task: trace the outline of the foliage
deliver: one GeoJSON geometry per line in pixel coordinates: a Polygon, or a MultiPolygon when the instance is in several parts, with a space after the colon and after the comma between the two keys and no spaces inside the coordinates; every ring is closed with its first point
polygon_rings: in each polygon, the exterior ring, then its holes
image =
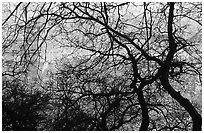
{"type": "Polygon", "coordinates": [[[46,111],[47,105],[48,104],[50,99],[49,95],[43,93],[39,91],[35,91],[31,90],[34,88],[28,88],[23,85],[21,81],[17,80],[16,81],[12,81],[6,80],[7,81],[3,81],[4,85],[3,89],[2,102],[2,118],[3,130],[14,130],[19,131],[26,130],[30,131],[34,130],[38,130],[38,128],[41,124],[42,120],[46,118],[44,111],[46,111]]]}

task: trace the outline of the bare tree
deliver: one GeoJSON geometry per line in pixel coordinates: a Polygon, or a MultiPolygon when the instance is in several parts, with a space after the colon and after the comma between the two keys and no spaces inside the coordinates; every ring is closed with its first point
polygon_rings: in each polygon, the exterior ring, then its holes
{"type": "MultiPolygon", "coordinates": [[[[186,91],[189,86],[185,81],[185,76],[195,80],[198,87],[201,86],[201,52],[200,47],[201,43],[202,11],[201,3],[113,3],[88,3],[90,2],[66,3],[21,3],[17,4],[7,17],[3,18],[3,31],[5,31],[5,35],[3,35],[3,57],[11,56],[13,60],[14,55],[20,59],[11,63],[3,72],[3,76],[9,76],[14,77],[27,71],[31,65],[36,65],[37,60],[46,60],[46,56],[47,48],[53,44],[72,51],[67,58],[72,59],[71,65],[67,61],[68,70],[64,66],[60,73],[56,73],[56,77],[61,80],[54,80],[55,84],[54,88],[60,89],[64,88],[63,92],[69,91],[68,95],[72,94],[75,101],[79,102],[79,106],[83,105],[83,101],[95,100],[85,107],[80,107],[84,112],[89,113],[88,107],[93,107],[94,111],[100,111],[94,113],[97,118],[98,130],[122,130],[127,121],[131,123],[135,123],[135,129],[144,130],[183,130],[189,130],[189,116],[192,120],[192,130],[201,130],[201,126],[202,118],[193,104],[185,97],[186,91]],[[176,116],[174,108],[179,109],[179,113],[187,120],[181,120],[175,121],[170,117],[177,118],[181,116],[176,116]],[[107,80],[112,80],[111,84],[115,85],[115,87],[111,86],[107,80]],[[173,123],[173,126],[168,126],[169,120],[173,123]],[[129,118],[125,118],[125,114],[129,114],[129,118]],[[134,113],[130,113],[129,109],[132,109],[134,113]],[[81,59],[76,60],[76,56],[81,59]],[[164,123],[159,125],[154,120],[159,123],[164,123]],[[102,111],[98,108],[104,108],[102,111]],[[58,87],[58,84],[63,86],[58,87]],[[126,100],[130,97],[131,100],[126,100]],[[99,106],[94,107],[94,104],[99,106]]],[[[3,63],[9,62],[7,60],[3,63]]]]}

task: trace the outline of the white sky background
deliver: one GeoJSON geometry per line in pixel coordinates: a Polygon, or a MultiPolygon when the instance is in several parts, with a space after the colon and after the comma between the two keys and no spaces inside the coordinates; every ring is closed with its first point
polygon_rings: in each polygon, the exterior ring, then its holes
{"type": "MultiPolygon", "coordinates": [[[[47,45],[47,50],[46,57],[45,62],[52,62],[55,58],[59,58],[64,54],[68,54],[72,52],[72,49],[59,48],[55,46],[57,45],[53,43],[51,45],[51,43],[47,45]]],[[[16,4],[12,3],[10,5],[11,11],[15,8],[14,5],[16,4]]],[[[3,17],[8,16],[8,14],[3,14],[2,13],[3,17]]],[[[44,50],[42,50],[42,55],[44,58],[45,56],[43,56],[44,52],[44,50]]],[[[47,66],[46,64],[45,67],[43,67],[44,70],[47,66]]],[[[193,33],[193,29],[189,29],[192,31],[193,33]]],[[[138,2],[142,2],[144,1],[140,1],[138,2]]],[[[124,1],[119,1],[122,2],[124,1]]],[[[25,2],[24,0],[23,2],[25,2]]],[[[162,2],[164,2],[163,0],[162,2]]],[[[131,9],[130,7],[129,9],[131,9]]],[[[135,11],[134,12],[135,14],[135,11]]]]}
{"type": "MultiPolygon", "coordinates": [[[[61,48],[57,47],[60,45],[53,43],[52,44],[48,44],[46,56],[46,58],[45,62],[49,62],[50,63],[57,58],[58,58],[58,59],[64,55],[72,54],[70,53],[74,50],[70,48],[61,48]]],[[[192,35],[187,37],[187,38],[191,38],[197,31],[194,29],[198,29],[193,26],[190,27],[188,27],[188,30],[191,31],[189,32],[194,34],[190,34],[192,35]]],[[[185,25],[185,23],[195,23],[194,21],[187,19],[187,21],[185,20],[181,20],[183,21],[182,24],[183,25],[185,25]]],[[[43,71],[48,68],[49,64],[48,66],[48,63],[45,63],[44,67],[42,68],[42,72],[43,71]]],[[[134,14],[135,16],[141,12],[137,11],[137,14],[134,14]]],[[[131,11],[134,13],[135,13],[135,9],[134,11],[131,11]]],[[[79,54],[83,55],[83,51],[82,53],[79,54]]],[[[44,54],[43,52],[42,50],[42,54],[44,54]]],[[[131,9],[132,8],[127,8],[130,9],[131,9]]],[[[129,9],[129,12],[132,12],[130,11],[129,9]]],[[[196,23],[195,27],[197,25],[196,23]]]]}
{"type": "MultiPolygon", "coordinates": [[[[64,55],[69,54],[71,53],[73,49],[67,48],[67,49],[63,47],[64,48],[59,48],[58,45],[57,45],[54,43],[50,43],[47,45],[47,49],[46,58],[45,57],[45,55],[43,55],[45,51],[44,51],[42,47],[42,57],[44,57],[45,58],[44,62],[48,62],[51,63],[55,58],[59,58],[63,56],[64,55]]],[[[13,6],[17,4],[16,3],[12,3],[10,4],[11,12],[15,7],[13,6]]],[[[43,71],[48,67],[48,63],[45,63],[44,67],[43,68],[42,67],[43,71]]],[[[8,16],[8,14],[3,13],[1,16],[4,18],[6,16],[8,16]]],[[[193,27],[190,29],[188,29],[192,32],[196,32],[193,28],[193,27]]],[[[28,1],[24,1],[24,0],[21,2],[26,2],[28,1]]],[[[139,0],[139,2],[144,2],[140,0],[139,0]]],[[[9,4],[6,4],[2,6],[8,5],[9,4]]],[[[6,2],[10,2],[8,1],[3,1],[6,2]]],[[[119,2],[123,2],[125,1],[121,1],[119,2]]],[[[45,45],[42,46],[45,47],[45,45]]],[[[82,2],[81,0],[79,1],[82,2]]],[[[14,2],[13,0],[12,2],[14,2]]],[[[16,0],[15,2],[17,2],[16,0]]],[[[108,0],[107,2],[109,2],[108,0]]],[[[162,2],[164,2],[163,0],[162,2]]],[[[82,52],[81,54],[83,54],[82,52]]],[[[95,0],[94,1],[95,3],[95,0]]]]}
{"type": "MultiPolygon", "coordinates": [[[[59,59],[63,56],[67,56],[65,55],[72,54],[70,53],[74,50],[70,48],[66,48],[64,47],[60,48],[58,44],[51,42],[47,42],[48,44],[47,43],[47,49],[45,54],[45,47],[46,45],[43,45],[42,49],[41,54],[44,59],[42,59],[42,63],[44,63],[43,67],[42,68],[42,74],[47,69],[49,68],[49,64],[54,62],[53,61],[57,58],[59,59]]],[[[12,12],[15,7],[13,6],[17,4],[16,3],[12,3],[10,4],[9,5],[11,9],[12,12]]],[[[134,9],[134,11],[128,10],[128,12],[133,12],[135,16],[140,13],[139,11],[135,11],[134,9]],[[137,14],[134,13],[137,12],[137,14]]],[[[189,27],[190,32],[196,32],[193,27],[189,27]]],[[[2,14],[4,18],[5,17],[9,15],[10,14],[2,14]]],[[[84,53],[85,52],[81,52],[80,55],[83,55],[84,53]]],[[[8,5],[8,4],[6,4],[2,6],[8,5]]],[[[127,9],[131,9],[130,7],[127,9]]],[[[188,20],[187,23],[189,22],[188,20]]]]}

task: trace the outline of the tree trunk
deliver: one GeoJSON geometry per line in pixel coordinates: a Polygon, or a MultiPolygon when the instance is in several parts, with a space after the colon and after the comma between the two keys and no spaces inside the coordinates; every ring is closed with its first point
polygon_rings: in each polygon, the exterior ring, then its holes
{"type": "Polygon", "coordinates": [[[162,74],[160,78],[160,80],[164,88],[171,96],[172,97],[178,102],[179,102],[180,105],[186,109],[186,110],[190,115],[192,119],[193,123],[193,130],[198,131],[200,131],[201,130],[202,118],[201,116],[193,106],[188,99],[185,98],[181,96],[179,92],[176,92],[170,84],[168,79],[170,66],[173,59],[174,55],[176,51],[177,45],[175,42],[173,35],[173,26],[172,28],[173,22],[174,13],[173,15],[174,8],[174,4],[176,3],[171,2],[169,3],[168,3],[170,7],[169,9],[168,26],[168,30],[169,48],[169,52],[167,56],[165,62],[164,60],[164,64],[161,69],[162,73],[161,71],[162,74]]]}
{"type": "Polygon", "coordinates": [[[142,89],[144,86],[141,87],[141,85],[138,89],[138,93],[137,91],[140,107],[141,105],[142,113],[142,122],[139,130],[142,131],[147,131],[148,130],[149,122],[149,118],[147,104],[146,104],[142,90],[142,89]]]}
{"type": "Polygon", "coordinates": [[[193,130],[196,131],[201,131],[202,122],[202,118],[201,116],[193,106],[188,99],[187,99],[180,95],[180,93],[175,91],[170,84],[168,80],[168,75],[165,75],[161,77],[160,80],[164,88],[171,96],[172,97],[178,102],[179,102],[180,105],[186,109],[186,110],[190,115],[192,119],[193,123],[193,130]]]}

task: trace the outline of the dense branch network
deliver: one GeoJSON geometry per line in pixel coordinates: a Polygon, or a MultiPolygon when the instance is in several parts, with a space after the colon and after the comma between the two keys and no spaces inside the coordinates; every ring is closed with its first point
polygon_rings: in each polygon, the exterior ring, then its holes
{"type": "MultiPolygon", "coordinates": [[[[201,13],[202,12],[201,3],[128,3],[112,3],[68,2],[54,3],[18,3],[3,19],[2,31],[4,32],[3,37],[3,69],[2,74],[5,81],[4,87],[5,93],[11,89],[6,82],[19,80],[23,81],[28,85],[33,82],[33,77],[37,80],[36,88],[42,88],[45,92],[53,97],[50,101],[47,112],[50,113],[49,118],[50,125],[42,124],[38,127],[43,127],[47,130],[192,130],[201,130],[201,123],[202,119],[200,113],[201,108],[186,98],[186,95],[190,95],[195,89],[201,87],[201,69],[202,65],[201,58],[201,30],[202,26],[201,13]],[[59,60],[55,61],[56,68],[47,73],[48,79],[42,76],[43,74],[41,63],[46,61],[52,48],[72,51],[59,60]],[[187,79],[191,79],[198,84],[193,87],[185,82],[187,79]],[[33,76],[32,70],[37,71],[33,76]],[[195,32],[193,27],[198,27],[195,32]]],[[[3,106],[8,114],[9,111],[6,106],[3,106]]]]}

